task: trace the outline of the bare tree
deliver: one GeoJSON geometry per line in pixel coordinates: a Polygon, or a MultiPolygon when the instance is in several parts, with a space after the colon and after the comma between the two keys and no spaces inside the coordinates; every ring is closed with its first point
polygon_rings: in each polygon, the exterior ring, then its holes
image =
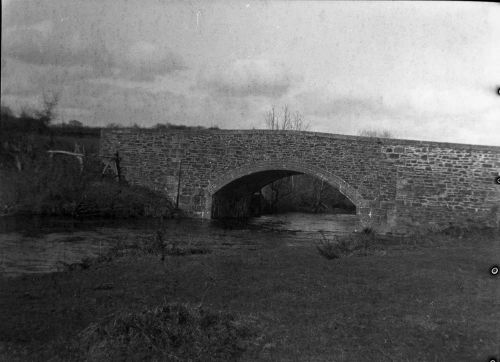
{"type": "Polygon", "coordinates": [[[313,209],[314,213],[318,213],[322,208],[326,208],[323,202],[324,193],[326,189],[326,184],[324,180],[315,178],[313,182],[312,188],[313,187],[312,193],[313,205],[313,209]]]}
{"type": "Polygon", "coordinates": [[[309,129],[310,127],[309,123],[305,121],[301,113],[297,111],[293,113],[289,109],[288,105],[284,105],[281,113],[277,111],[274,105],[270,108],[272,109],[266,113],[265,120],[267,128],[271,130],[286,130],[305,131],[309,129]]]}
{"type": "MultiPolygon", "coordinates": [[[[305,121],[301,113],[297,111],[292,113],[288,105],[284,105],[281,112],[277,111],[275,106],[273,105],[270,110],[265,114],[265,122],[268,129],[273,130],[281,130],[304,131],[308,130],[310,126],[308,122],[305,121]]],[[[277,180],[268,185],[271,197],[270,202],[271,209],[274,213],[277,209],[277,205],[279,201],[284,199],[293,193],[293,176],[288,177],[277,180]]]]}
{"type": "Polygon", "coordinates": [[[390,131],[386,130],[377,130],[363,129],[358,131],[358,135],[361,136],[379,138],[392,138],[394,137],[390,131]]]}
{"type": "Polygon", "coordinates": [[[120,128],[124,127],[120,124],[118,123],[113,122],[106,124],[105,127],[108,128],[120,128]]]}
{"type": "Polygon", "coordinates": [[[293,176],[288,176],[290,177],[285,177],[272,182],[268,186],[270,191],[270,208],[272,213],[277,213],[278,203],[289,196],[293,193],[293,176]]]}
{"type": "Polygon", "coordinates": [[[54,92],[46,93],[44,92],[42,96],[42,109],[36,112],[35,116],[41,121],[42,121],[45,126],[48,126],[50,122],[54,119],[56,115],[55,110],[60,98],[60,94],[58,92],[54,92]]]}

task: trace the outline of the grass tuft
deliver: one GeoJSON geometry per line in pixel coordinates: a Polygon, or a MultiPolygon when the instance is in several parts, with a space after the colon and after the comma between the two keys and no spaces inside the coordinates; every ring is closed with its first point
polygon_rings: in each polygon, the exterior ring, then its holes
{"type": "Polygon", "coordinates": [[[331,260],[332,259],[340,258],[342,254],[342,253],[339,247],[337,238],[335,237],[332,239],[328,239],[323,235],[325,234],[320,234],[322,235],[322,239],[316,244],[316,247],[320,255],[321,255],[327,259],[331,260]]]}
{"type": "Polygon", "coordinates": [[[140,312],[122,313],[111,317],[100,323],[92,323],[80,333],[80,348],[84,350],[85,360],[95,361],[114,360],[177,360],[202,361],[213,360],[235,360],[253,343],[257,335],[254,321],[250,319],[241,319],[230,313],[216,312],[201,307],[184,304],[164,304],[157,307],[145,308],[140,312]]]}
{"type": "Polygon", "coordinates": [[[353,251],[358,248],[358,244],[357,239],[349,238],[341,238],[333,234],[329,240],[323,233],[321,233],[322,239],[317,243],[316,247],[318,251],[321,255],[329,260],[347,256],[352,255],[353,251]]]}
{"type": "Polygon", "coordinates": [[[139,244],[139,249],[148,254],[162,255],[160,256],[163,261],[166,255],[175,256],[183,256],[197,254],[206,254],[212,252],[209,248],[197,245],[193,245],[191,242],[181,242],[177,239],[169,240],[166,239],[166,231],[162,226],[152,235],[142,240],[139,244]]]}
{"type": "Polygon", "coordinates": [[[338,236],[332,235],[329,240],[322,232],[321,234],[322,238],[316,245],[318,252],[324,257],[330,260],[354,255],[363,256],[367,255],[376,248],[378,239],[374,229],[369,228],[365,228],[359,233],[343,236],[338,236]]]}

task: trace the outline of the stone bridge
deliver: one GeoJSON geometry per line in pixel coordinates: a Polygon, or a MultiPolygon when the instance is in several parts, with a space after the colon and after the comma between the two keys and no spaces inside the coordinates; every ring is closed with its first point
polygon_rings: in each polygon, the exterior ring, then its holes
{"type": "Polygon", "coordinates": [[[128,128],[124,129],[104,129],[101,134],[100,156],[111,156],[118,151],[123,176],[130,183],[144,186],[165,193],[174,201],[179,197],[179,207],[193,216],[205,218],[245,215],[251,195],[267,184],[283,177],[295,174],[308,174],[324,180],[337,189],[354,203],[361,226],[376,226],[381,231],[401,231],[412,227],[469,223],[498,226],[500,199],[500,185],[495,182],[500,170],[500,147],[360,137],[308,132],[253,130],[161,130],[128,128]]]}

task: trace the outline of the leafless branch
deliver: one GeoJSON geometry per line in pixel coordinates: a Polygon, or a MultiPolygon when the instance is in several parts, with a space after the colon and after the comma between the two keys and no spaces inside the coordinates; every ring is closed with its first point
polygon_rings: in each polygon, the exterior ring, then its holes
{"type": "Polygon", "coordinates": [[[276,107],[273,105],[270,111],[267,112],[265,116],[265,122],[268,129],[273,130],[289,130],[304,131],[309,129],[309,123],[304,120],[302,114],[297,111],[292,114],[292,113],[288,105],[284,105],[281,114],[276,111],[276,107]]]}

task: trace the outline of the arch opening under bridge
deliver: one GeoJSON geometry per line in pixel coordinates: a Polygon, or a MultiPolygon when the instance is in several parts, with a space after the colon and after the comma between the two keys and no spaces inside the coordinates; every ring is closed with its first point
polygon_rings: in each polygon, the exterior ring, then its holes
{"type": "Polygon", "coordinates": [[[301,164],[296,162],[284,161],[269,161],[250,165],[246,165],[233,170],[229,170],[222,176],[217,178],[210,183],[209,189],[209,196],[207,200],[206,210],[210,218],[237,218],[250,216],[250,209],[253,195],[267,185],[280,179],[291,176],[305,174],[320,179],[339,191],[343,195],[355,206],[357,215],[361,217],[366,210],[367,202],[363,199],[358,190],[353,187],[339,177],[330,172],[315,166],[301,164]]]}

